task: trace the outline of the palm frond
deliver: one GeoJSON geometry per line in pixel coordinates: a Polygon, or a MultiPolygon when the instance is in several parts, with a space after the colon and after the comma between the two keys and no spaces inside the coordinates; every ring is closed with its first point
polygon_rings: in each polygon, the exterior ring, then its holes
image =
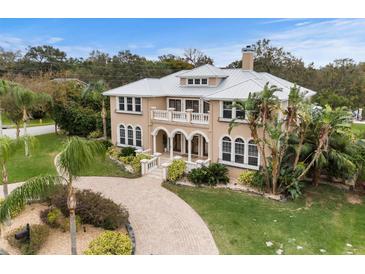
{"type": "Polygon", "coordinates": [[[93,141],[78,137],[70,137],[66,142],[62,151],[60,154],[58,164],[60,169],[64,172],[74,177],[76,177],[80,172],[84,170],[88,167],[95,161],[97,156],[105,155],[105,149],[100,142],[93,141]]]}
{"type": "Polygon", "coordinates": [[[32,178],[11,192],[7,197],[2,203],[0,207],[0,223],[2,223],[6,220],[10,218],[12,212],[20,207],[24,206],[28,201],[40,199],[47,197],[51,193],[55,190],[57,186],[61,184],[63,180],[63,178],[59,176],[54,176],[48,175],[46,176],[39,176],[32,178]]]}

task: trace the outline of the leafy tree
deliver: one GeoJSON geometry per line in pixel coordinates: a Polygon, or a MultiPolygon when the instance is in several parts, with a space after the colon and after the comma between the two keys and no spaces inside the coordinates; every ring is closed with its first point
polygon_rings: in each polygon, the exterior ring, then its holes
{"type": "Polygon", "coordinates": [[[107,139],[107,119],[106,121],[107,116],[107,112],[105,104],[105,96],[102,95],[103,92],[107,90],[107,86],[105,82],[101,80],[99,80],[99,81],[91,83],[84,89],[83,93],[83,97],[90,96],[101,102],[101,113],[103,131],[103,135],[104,139],[107,139]]]}
{"type": "Polygon", "coordinates": [[[77,137],[70,137],[65,143],[57,161],[57,164],[60,175],[56,176],[52,176],[48,175],[35,177],[29,180],[22,185],[11,192],[0,206],[0,222],[4,222],[11,217],[12,212],[21,206],[23,206],[29,201],[47,197],[51,193],[58,189],[58,187],[64,184],[67,186],[68,200],[68,206],[70,214],[70,226],[71,248],[71,254],[75,255],[77,254],[76,243],[76,218],[75,214],[76,202],[75,190],[73,186],[73,182],[81,172],[90,166],[94,162],[97,155],[104,155],[105,151],[102,145],[98,142],[90,141],[77,137]]]}
{"type": "Polygon", "coordinates": [[[186,61],[195,67],[197,67],[206,64],[211,64],[211,66],[214,62],[212,58],[206,55],[202,52],[199,50],[190,48],[185,50],[184,55],[186,61]]]}

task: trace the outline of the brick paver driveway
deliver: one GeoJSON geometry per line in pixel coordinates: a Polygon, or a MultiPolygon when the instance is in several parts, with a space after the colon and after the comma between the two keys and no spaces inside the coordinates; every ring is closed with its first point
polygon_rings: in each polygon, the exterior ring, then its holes
{"type": "Polygon", "coordinates": [[[186,203],[176,195],[162,187],[160,180],[146,177],[135,179],[104,177],[81,177],[75,184],[76,188],[89,189],[100,192],[106,197],[110,198],[116,202],[124,204],[128,208],[130,215],[130,221],[136,234],[136,254],[204,254],[218,254],[218,250],[211,234],[206,225],[198,214],[186,203]]]}

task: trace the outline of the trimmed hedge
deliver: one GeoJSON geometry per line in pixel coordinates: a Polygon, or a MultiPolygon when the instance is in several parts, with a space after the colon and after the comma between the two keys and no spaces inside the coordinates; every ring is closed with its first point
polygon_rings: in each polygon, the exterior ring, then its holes
{"type": "Polygon", "coordinates": [[[182,178],[185,172],[186,166],[186,164],[184,160],[180,159],[178,160],[173,160],[171,164],[168,168],[167,177],[167,181],[171,182],[175,182],[181,178],[182,178]]]}

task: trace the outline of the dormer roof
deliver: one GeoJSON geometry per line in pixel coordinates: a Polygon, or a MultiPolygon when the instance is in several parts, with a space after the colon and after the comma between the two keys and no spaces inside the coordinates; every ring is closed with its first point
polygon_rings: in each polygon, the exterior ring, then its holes
{"type": "Polygon", "coordinates": [[[212,77],[225,78],[228,76],[224,71],[224,70],[209,64],[206,64],[201,66],[187,71],[178,75],[178,77],[183,78],[187,78],[204,77],[208,77],[206,78],[212,77]]]}

